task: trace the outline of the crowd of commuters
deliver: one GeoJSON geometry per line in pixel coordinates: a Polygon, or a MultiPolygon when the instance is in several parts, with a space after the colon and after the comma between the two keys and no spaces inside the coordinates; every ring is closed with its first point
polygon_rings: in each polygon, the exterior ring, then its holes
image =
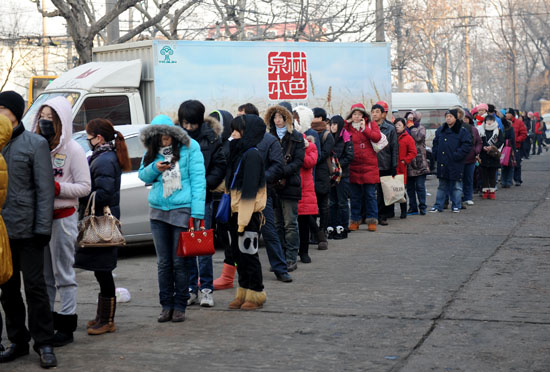
{"type": "MultiPolygon", "coordinates": [[[[443,211],[450,203],[453,213],[474,204],[474,194],[479,192],[484,199],[495,199],[499,170],[502,188],[521,185],[521,160],[543,151],[546,127],[537,112],[521,117],[515,109],[497,111],[493,105],[482,104],[470,111],[457,106],[449,109],[433,140],[432,154],[439,183],[435,203],[430,210],[426,203],[426,177],[430,172],[426,143],[426,133],[420,113],[412,110],[402,117],[392,118],[387,102],[379,101],[368,110],[359,102],[344,115],[329,116],[323,108],[293,107],[286,101],[268,108],[262,119],[257,108],[249,103],[240,106],[235,116],[222,109],[206,115],[205,106],[195,99],[181,103],[175,120],[159,114],[140,134],[145,149],[138,177],[151,187],[148,197],[151,230],[157,255],[160,312],[157,322],[184,322],[186,307],[195,304],[206,307],[214,307],[214,291],[233,288],[236,273],[239,279],[235,297],[228,305],[231,309],[252,310],[261,308],[266,301],[258,247],[262,235],[271,270],[280,282],[292,282],[291,273],[301,264],[312,263],[308,248],[313,244],[320,250],[329,250],[329,240],[342,240],[365,224],[372,233],[395,216],[395,206],[386,204],[381,180],[403,175],[405,194],[399,202],[401,217],[443,211]],[[215,244],[225,255],[221,276],[214,280],[212,256],[179,257],[177,251],[180,233],[201,226],[215,231],[215,244]],[[230,195],[229,220],[216,217],[226,195],[230,195]]],[[[44,102],[28,131],[21,122],[25,107],[23,98],[15,92],[0,92],[0,146],[5,162],[0,156],[0,242],[11,247],[14,275],[0,286],[10,347],[0,346],[0,364],[28,354],[31,337],[42,367],[49,368],[58,364],[53,349],[71,343],[78,323],[75,268],[93,271],[99,285],[96,316],[86,324],[89,336],[115,332],[116,297],[113,271],[117,265],[117,247],[87,248],[77,247],[78,224],[89,204],[95,205],[95,214],[101,216],[106,206],[119,219],[121,174],[132,167],[123,135],[106,119],[93,119],[85,126],[91,155],[72,139],[71,104],[61,96],[44,102]],[[23,277],[28,313],[21,295],[20,271],[23,277]],[[60,301],[56,311],[56,295],[60,301]]]]}

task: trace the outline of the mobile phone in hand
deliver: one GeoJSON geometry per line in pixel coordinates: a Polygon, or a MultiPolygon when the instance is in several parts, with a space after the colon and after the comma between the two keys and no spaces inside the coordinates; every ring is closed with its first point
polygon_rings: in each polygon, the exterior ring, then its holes
{"type": "Polygon", "coordinates": [[[164,161],[159,164],[163,165],[168,165],[171,163],[168,161],[164,161]]]}

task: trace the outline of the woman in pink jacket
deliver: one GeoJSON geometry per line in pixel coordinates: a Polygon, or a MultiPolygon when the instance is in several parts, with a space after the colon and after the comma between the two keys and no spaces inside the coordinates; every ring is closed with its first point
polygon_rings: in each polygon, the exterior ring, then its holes
{"type": "Polygon", "coordinates": [[[75,245],[78,233],[77,225],[78,219],[77,207],[79,198],[89,195],[91,188],[90,171],[84,150],[72,137],[72,111],[70,103],[63,97],[56,97],[42,104],[33,123],[32,131],[44,137],[49,142],[55,187],[54,211],[51,240],[45,250],[44,272],[54,323],[54,327],[57,331],[54,336],[53,345],[57,347],[65,345],[73,341],[73,334],[77,325],[76,303],[77,286],[74,268],[75,245]],[[58,313],[53,311],[57,291],[60,296],[61,305],[58,313]]]}
{"type": "Polygon", "coordinates": [[[311,263],[311,259],[308,254],[310,230],[310,219],[318,214],[318,208],[313,175],[313,170],[317,163],[318,153],[314,138],[311,136],[304,136],[305,153],[303,166],[300,171],[302,190],[302,197],[298,204],[298,221],[300,242],[299,251],[299,255],[302,263],[311,263]]]}

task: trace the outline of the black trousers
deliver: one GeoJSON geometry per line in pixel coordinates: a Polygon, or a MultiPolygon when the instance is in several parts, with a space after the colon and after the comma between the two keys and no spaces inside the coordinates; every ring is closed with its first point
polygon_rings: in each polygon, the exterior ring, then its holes
{"type": "MultiPolygon", "coordinates": [[[[378,183],[376,187],[377,187],[377,196],[378,214],[379,220],[383,220],[394,217],[394,205],[386,206],[384,201],[384,197],[382,188],[381,183],[378,183]]],[[[379,176],[381,177],[391,175],[391,170],[379,170],[379,176]]]]}
{"type": "Polygon", "coordinates": [[[299,251],[299,255],[304,254],[308,254],[309,247],[310,227],[310,223],[316,223],[312,215],[299,215],[298,218],[299,235],[300,239],[299,251]]]}
{"type": "Polygon", "coordinates": [[[326,231],[329,222],[329,200],[330,192],[322,194],[323,193],[316,193],[320,221],[319,222],[319,227],[322,231],[326,231]]]}
{"type": "Polygon", "coordinates": [[[256,233],[256,242],[239,239],[238,227],[237,223],[238,213],[233,214],[230,220],[230,230],[232,254],[237,264],[238,279],[240,288],[250,289],[256,291],[263,291],[264,288],[263,283],[262,271],[258,253],[252,254],[244,253],[238,248],[241,245],[248,249],[250,244],[258,245],[259,234],[261,225],[262,217],[261,213],[255,212],[245,230],[245,232],[251,232],[256,233]]]}
{"type": "Polygon", "coordinates": [[[486,167],[481,166],[481,169],[483,181],[483,188],[495,188],[496,186],[496,176],[498,168],[486,167]]]}
{"type": "Polygon", "coordinates": [[[44,247],[38,247],[32,239],[10,239],[13,267],[13,276],[0,287],[2,291],[0,298],[6,317],[6,327],[9,340],[13,343],[28,343],[32,336],[35,348],[44,345],[50,345],[54,334],[52,314],[49,303],[44,276],[44,247]],[[21,277],[20,272],[22,273],[28,311],[28,331],[25,322],[27,313],[21,293],[21,277]]]}

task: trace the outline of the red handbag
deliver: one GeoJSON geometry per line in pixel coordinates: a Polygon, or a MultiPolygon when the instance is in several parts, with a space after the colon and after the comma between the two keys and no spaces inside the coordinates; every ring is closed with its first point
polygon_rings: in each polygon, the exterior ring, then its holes
{"type": "Polygon", "coordinates": [[[180,232],[177,251],[177,255],[181,257],[190,257],[211,255],[215,254],[213,229],[205,230],[204,225],[204,220],[201,220],[200,229],[198,230],[194,230],[193,218],[189,218],[189,222],[190,230],[185,232],[180,232]]]}

